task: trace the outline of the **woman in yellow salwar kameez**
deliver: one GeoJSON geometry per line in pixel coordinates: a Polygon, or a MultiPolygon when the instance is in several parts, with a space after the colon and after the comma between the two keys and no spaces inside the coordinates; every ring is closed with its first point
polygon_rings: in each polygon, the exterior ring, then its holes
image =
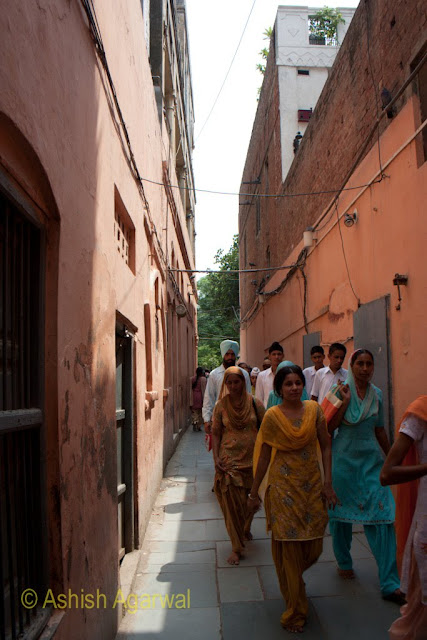
{"type": "Polygon", "coordinates": [[[254,480],[248,499],[248,507],[254,511],[258,509],[261,502],[258,493],[262,481],[266,475],[265,511],[267,518],[267,529],[272,531],[272,553],[282,594],[288,607],[281,617],[281,625],[289,631],[296,633],[302,632],[308,615],[308,605],[302,573],[315,563],[322,552],[324,531],[328,520],[326,505],[333,506],[338,502],[331,483],[331,442],[323,412],[315,401],[301,401],[305,380],[301,368],[295,365],[282,368],[277,374],[274,383],[275,392],[282,398],[282,403],[269,409],[265,415],[257,439],[254,452],[254,480]],[[322,486],[317,454],[317,442],[321,449],[325,480],[322,486]]]}
{"type": "Polygon", "coordinates": [[[215,468],[214,490],[224,516],[225,523],[232,545],[232,552],[227,560],[230,565],[238,565],[246,542],[252,538],[250,530],[254,512],[248,509],[247,498],[253,479],[253,452],[258,430],[265,412],[264,405],[247,393],[245,380],[242,369],[233,366],[226,369],[219,399],[214,409],[212,429],[212,446],[215,468]]]}

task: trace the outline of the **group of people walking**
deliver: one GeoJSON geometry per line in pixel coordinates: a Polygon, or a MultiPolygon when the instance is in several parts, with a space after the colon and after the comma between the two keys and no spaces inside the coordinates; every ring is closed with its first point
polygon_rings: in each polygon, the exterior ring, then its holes
{"type": "Polygon", "coordinates": [[[252,539],[251,522],[263,499],[268,529],[271,533],[273,558],[286,608],[281,617],[281,626],[293,633],[302,632],[307,619],[308,607],[303,574],[321,556],[325,531],[328,520],[339,574],[344,579],[355,578],[351,554],[352,523],[363,524],[366,537],[377,563],[382,597],[403,606],[402,615],[390,628],[392,640],[427,640],[427,395],[409,406],[391,451],[385,429],[381,391],[371,382],[374,371],[374,357],[367,349],[358,349],[350,357],[348,372],[342,366],[347,352],[343,345],[336,343],[329,348],[329,367],[323,367],[324,352],[320,346],[312,349],[313,367],[304,370],[290,361],[283,361],[283,347],[274,342],[269,351],[270,367],[258,373],[254,396],[248,372],[235,365],[239,352],[239,344],[228,340],[221,343],[222,365],[210,373],[204,394],[202,413],[206,433],[211,434],[215,468],[214,491],[222,511],[232,547],[228,562],[232,565],[239,565],[247,542],[252,539]],[[397,519],[399,553],[407,540],[403,561],[401,590],[397,567],[394,500],[388,484],[412,481],[398,500],[405,511],[397,519]],[[337,399],[326,420],[322,406],[331,393],[337,399]],[[408,453],[415,455],[408,467],[403,461],[408,453]]]}

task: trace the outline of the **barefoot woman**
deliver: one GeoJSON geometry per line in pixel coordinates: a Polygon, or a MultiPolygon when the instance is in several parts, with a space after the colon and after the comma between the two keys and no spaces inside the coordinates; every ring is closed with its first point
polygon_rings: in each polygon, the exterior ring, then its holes
{"type": "Polygon", "coordinates": [[[215,493],[224,516],[226,526],[232,545],[232,552],[227,560],[229,564],[238,565],[242,554],[245,540],[251,539],[250,527],[254,514],[247,509],[247,498],[253,479],[253,452],[259,426],[264,415],[265,410],[262,404],[246,392],[244,375],[241,369],[233,366],[226,369],[219,400],[214,409],[212,429],[212,447],[216,471],[214,485],[215,493]]]}
{"type": "Polygon", "coordinates": [[[331,445],[323,412],[315,401],[300,401],[306,380],[299,366],[291,365],[277,372],[273,388],[282,399],[282,403],[269,409],[266,413],[258,435],[254,453],[255,477],[248,500],[248,506],[255,510],[260,507],[259,487],[268,470],[265,504],[268,529],[272,531],[272,553],[282,594],[288,607],[281,617],[281,624],[287,630],[294,633],[302,633],[308,614],[308,605],[302,573],[316,562],[322,552],[324,531],[328,520],[325,503],[331,506],[335,505],[336,497],[331,484],[331,445]],[[326,483],[322,486],[317,454],[317,441],[320,445],[326,483]]]}

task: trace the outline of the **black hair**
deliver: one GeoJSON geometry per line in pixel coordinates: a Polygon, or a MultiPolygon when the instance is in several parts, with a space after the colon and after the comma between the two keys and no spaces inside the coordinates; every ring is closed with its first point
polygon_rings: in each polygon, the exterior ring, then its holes
{"type": "Polygon", "coordinates": [[[345,355],[347,353],[347,349],[346,348],[343,344],[336,342],[337,343],[332,343],[329,348],[329,354],[331,354],[339,350],[344,352],[345,355]]]}
{"type": "Polygon", "coordinates": [[[201,377],[205,375],[205,372],[203,368],[201,367],[197,367],[196,370],[196,379],[193,381],[192,386],[193,390],[196,387],[199,377],[201,377]]]}
{"type": "Polygon", "coordinates": [[[305,378],[302,369],[297,365],[289,365],[281,368],[276,374],[274,381],[274,390],[277,395],[281,398],[281,393],[282,387],[286,377],[290,374],[297,374],[305,387],[305,378]]]}
{"type": "Polygon", "coordinates": [[[371,357],[373,362],[374,362],[374,357],[372,353],[367,349],[365,348],[360,348],[362,349],[357,349],[351,356],[350,364],[352,367],[358,357],[362,355],[367,354],[371,357]]]}
{"type": "Polygon", "coordinates": [[[311,348],[310,354],[313,355],[316,353],[320,353],[320,354],[324,355],[324,351],[323,347],[319,345],[316,345],[311,348]]]}
{"type": "Polygon", "coordinates": [[[283,353],[284,353],[284,349],[283,348],[279,342],[275,341],[276,342],[273,342],[269,348],[269,354],[270,354],[274,351],[279,351],[283,353]]]}

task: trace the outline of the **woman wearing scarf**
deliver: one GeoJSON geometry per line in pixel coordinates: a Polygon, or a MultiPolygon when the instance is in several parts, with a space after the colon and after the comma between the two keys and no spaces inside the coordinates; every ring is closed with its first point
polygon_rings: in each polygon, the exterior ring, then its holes
{"type": "Polygon", "coordinates": [[[383,462],[380,447],[386,455],[390,448],[384,425],[382,392],[370,382],[374,371],[374,361],[372,353],[365,349],[359,349],[352,354],[346,384],[338,386],[344,403],[328,425],[330,434],[339,426],[339,431],[332,444],[332,481],[340,502],[334,511],[329,511],[330,527],[334,551],[340,576],[347,579],[354,578],[351,553],[352,523],[363,524],[366,537],[377,563],[382,597],[402,605],[405,601],[400,586],[396,562],[396,539],[394,527],[395,507],[390,489],[380,485],[380,473],[383,462]]]}
{"type": "Polygon", "coordinates": [[[399,426],[395,442],[386,459],[380,477],[382,485],[397,484],[397,504],[396,523],[398,554],[398,562],[402,564],[402,587],[407,595],[408,604],[401,609],[401,617],[394,622],[389,630],[390,640],[422,640],[427,638],[427,396],[421,396],[408,406],[399,426]]]}
{"type": "Polygon", "coordinates": [[[245,378],[242,370],[238,367],[233,366],[226,369],[219,399],[214,409],[212,429],[212,445],[215,467],[214,491],[224,516],[226,526],[232,545],[232,552],[226,561],[232,565],[238,565],[246,542],[252,538],[250,531],[253,515],[247,508],[247,497],[253,481],[253,451],[259,427],[265,412],[263,405],[246,391],[245,378]]]}
{"type": "Polygon", "coordinates": [[[306,380],[299,366],[284,366],[275,374],[274,389],[283,402],[279,405],[270,408],[266,413],[257,438],[254,453],[255,478],[248,499],[248,506],[254,511],[260,507],[261,500],[258,495],[262,481],[266,479],[265,508],[267,519],[267,529],[272,531],[272,553],[282,594],[288,607],[281,617],[281,624],[287,630],[294,633],[302,633],[308,614],[308,605],[302,573],[316,562],[322,552],[324,531],[328,520],[325,502],[332,507],[336,504],[336,497],[331,485],[331,444],[322,410],[316,402],[308,400],[302,402],[301,398],[306,380]],[[322,485],[316,450],[317,442],[321,445],[326,484],[322,485]]]}
{"type": "MultiPolygon", "coordinates": [[[[282,403],[282,399],[276,392],[273,388],[268,397],[267,408],[268,409],[273,406],[278,405],[282,403]]],[[[285,367],[295,366],[293,362],[287,360],[281,362],[278,366],[276,370],[276,376],[279,371],[285,367]]],[[[308,395],[305,388],[304,389],[301,398],[301,402],[309,399],[308,395]]]]}

